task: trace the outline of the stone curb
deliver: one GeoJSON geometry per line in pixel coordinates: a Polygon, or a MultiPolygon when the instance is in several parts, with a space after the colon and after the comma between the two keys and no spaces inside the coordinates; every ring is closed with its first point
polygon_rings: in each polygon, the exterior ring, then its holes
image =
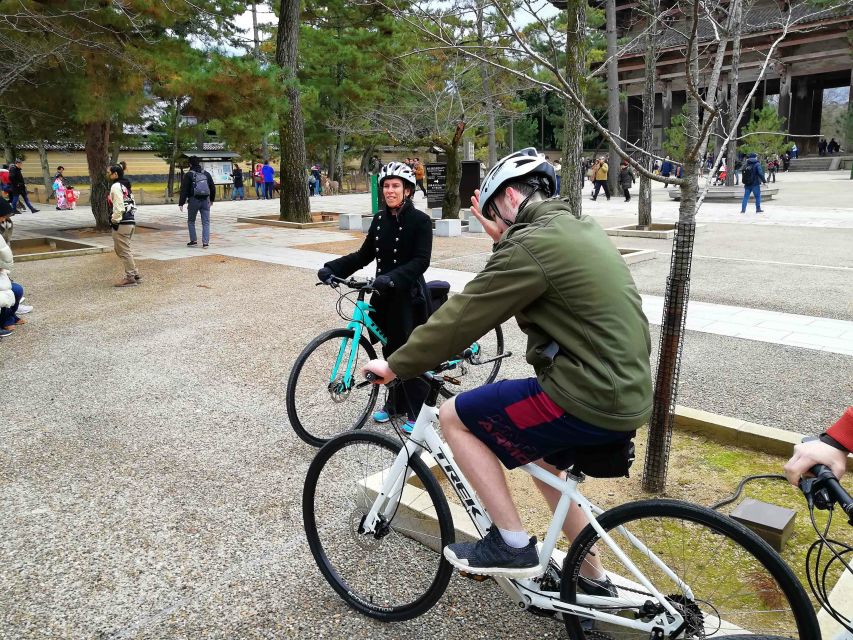
{"type": "MultiPolygon", "coordinates": [[[[673,427],[683,430],[701,434],[716,442],[732,444],[741,447],[782,456],[790,456],[795,445],[800,443],[804,436],[799,433],[784,430],[687,407],[676,405],[673,427]]],[[[847,463],[848,470],[853,470],[853,457],[848,456],[847,463]]]]}

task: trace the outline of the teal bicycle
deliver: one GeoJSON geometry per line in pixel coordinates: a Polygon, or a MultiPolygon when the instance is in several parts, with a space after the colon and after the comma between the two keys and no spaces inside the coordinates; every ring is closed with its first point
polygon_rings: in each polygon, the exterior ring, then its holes
{"type": "MultiPolygon", "coordinates": [[[[362,365],[377,357],[374,343],[386,344],[387,337],[370,316],[374,309],[364,298],[373,291],[373,279],[344,279],[332,277],[327,284],[339,292],[335,312],[348,323],[346,327],[327,331],[314,338],[297,357],[288,380],[286,395],[286,408],[290,423],[296,434],[306,443],[319,447],[335,436],[347,430],[363,427],[376,406],[380,387],[372,384],[356,383],[356,377],[362,365]],[[351,314],[346,309],[349,304],[355,305],[351,314]]],[[[513,354],[505,351],[502,328],[498,326],[453,359],[443,378],[447,383],[441,395],[448,398],[459,392],[494,382],[503,360],[513,354]]]]}

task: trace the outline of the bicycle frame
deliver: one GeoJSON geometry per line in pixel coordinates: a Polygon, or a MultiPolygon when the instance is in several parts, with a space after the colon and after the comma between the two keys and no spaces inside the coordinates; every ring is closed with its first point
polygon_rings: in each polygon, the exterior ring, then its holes
{"type": "MultiPolygon", "coordinates": [[[[595,607],[636,607],[639,600],[620,596],[615,598],[578,594],[576,604],[562,601],[551,592],[543,591],[534,579],[517,580],[499,577],[494,578],[504,591],[522,608],[535,607],[542,610],[576,615],[652,633],[653,628],[659,628],[668,634],[675,632],[684,622],[684,618],[634,564],[597,522],[595,515],[604,512],[584,497],[577,489],[580,479],[568,473],[565,481],[533,463],[520,468],[559,491],[561,496],[540,551],[539,561],[543,574],[549,564],[571,503],[577,503],[602,541],[612,550],[639,583],[649,591],[667,612],[667,616],[660,614],[646,622],[630,619],[604,612],[595,607]]],[[[457,495],[480,535],[484,537],[492,521],[462,472],[457,465],[449,448],[436,431],[434,425],[438,417],[438,411],[435,407],[424,404],[412,432],[391,467],[362,525],[365,536],[373,533],[382,518],[386,521],[394,515],[410,473],[408,459],[426,450],[433,456],[457,495]]],[[[680,587],[688,599],[693,597],[692,590],[649,549],[622,527],[617,528],[627,539],[680,587]]]]}
{"type": "MultiPolygon", "coordinates": [[[[343,376],[342,381],[347,391],[351,388],[353,383],[354,369],[357,347],[350,349],[350,354],[346,355],[347,348],[351,340],[353,345],[357,345],[364,330],[368,331],[367,335],[373,334],[383,345],[387,345],[387,338],[370,316],[371,312],[375,311],[374,307],[364,301],[365,293],[361,290],[356,301],[352,319],[345,329],[352,332],[353,338],[342,338],[337,357],[332,369],[329,380],[330,384],[337,380],[339,371],[344,360],[346,357],[346,365],[343,376]]],[[[481,349],[476,341],[471,347],[473,354],[477,355],[481,349]]],[[[449,361],[450,367],[455,367],[462,362],[462,358],[449,361]]]]}
{"type": "Polygon", "coordinates": [[[338,373],[346,355],[347,347],[350,343],[354,345],[350,350],[343,378],[343,382],[346,389],[350,389],[353,383],[354,369],[357,347],[363,330],[367,330],[368,336],[372,333],[383,345],[387,344],[387,338],[371,318],[369,314],[375,309],[364,301],[364,292],[361,291],[356,302],[352,320],[348,324],[346,329],[352,332],[353,338],[342,338],[337,357],[330,376],[330,384],[338,379],[338,373]]]}

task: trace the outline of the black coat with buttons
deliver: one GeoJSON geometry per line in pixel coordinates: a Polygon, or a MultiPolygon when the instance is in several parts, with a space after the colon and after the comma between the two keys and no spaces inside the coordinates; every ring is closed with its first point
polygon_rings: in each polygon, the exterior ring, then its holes
{"type": "Polygon", "coordinates": [[[411,200],[407,199],[396,215],[384,209],[375,216],[362,246],[357,251],[325,264],[339,277],[344,278],[369,264],[375,259],[377,263],[376,275],[388,275],[394,283],[394,287],[371,297],[370,303],[376,310],[370,315],[389,340],[382,351],[386,358],[405,343],[414,328],[425,322],[428,316],[428,295],[423,275],[430,263],[433,236],[432,221],[428,215],[414,207],[411,200]]]}

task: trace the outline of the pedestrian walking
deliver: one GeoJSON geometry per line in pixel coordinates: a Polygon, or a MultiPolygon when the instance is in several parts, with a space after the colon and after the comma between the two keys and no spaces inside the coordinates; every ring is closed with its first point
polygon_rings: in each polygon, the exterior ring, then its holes
{"type": "Polygon", "coordinates": [[[233,201],[239,198],[242,202],[245,198],[244,181],[242,169],[238,165],[234,165],[230,177],[232,177],[233,185],[231,200],[233,201]]]}
{"type": "Polygon", "coordinates": [[[600,190],[603,188],[606,198],[609,202],[611,196],[607,182],[608,178],[609,168],[608,164],[602,156],[593,167],[594,190],[592,196],[594,202],[597,198],[600,190]]]}
{"type": "Polygon", "coordinates": [[[261,169],[264,187],[264,199],[273,199],[273,195],[275,180],[275,169],[270,165],[268,160],[265,160],[261,169]]]}
{"type": "Polygon", "coordinates": [[[635,180],[634,174],[630,168],[627,159],[622,161],[619,176],[619,183],[623,193],[626,202],[630,202],[630,191],[629,191],[635,180]]]}
{"type": "Polygon", "coordinates": [[[28,198],[27,189],[22,172],[22,167],[23,161],[20,159],[16,159],[13,166],[9,170],[9,176],[11,191],[11,204],[13,213],[17,211],[18,201],[22,198],[24,203],[30,210],[33,214],[39,212],[30,202],[28,198]]]}
{"type": "Polygon", "coordinates": [[[422,191],[425,197],[427,197],[427,191],[425,187],[425,168],[423,164],[419,158],[415,158],[414,162],[414,166],[413,170],[416,178],[417,185],[422,191]]]}
{"type": "Polygon", "coordinates": [[[142,281],[135,263],[131,243],[135,228],[135,219],[136,207],[133,197],[124,180],[124,169],[119,165],[112,165],[108,170],[108,175],[112,183],[108,199],[111,215],[110,219],[115,253],[121,259],[124,270],[124,277],[113,286],[119,287],[134,286],[142,281]]]}
{"type": "Polygon", "coordinates": [[[796,143],[793,143],[793,144],[790,151],[790,157],[794,159],[798,158],[798,147],[796,143]]]}
{"type": "Polygon", "coordinates": [[[827,151],[827,143],[825,139],[821,138],[818,143],[818,151],[820,156],[825,156],[827,151]]]}
{"type": "Polygon", "coordinates": [[[755,153],[750,153],[742,171],[742,183],[744,186],[744,193],[741,210],[741,214],[745,214],[749,199],[751,194],[755,195],[756,207],[756,213],[765,213],[761,206],[760,188],[762,183],[767,184],[762,166],[755,153]]]}
{"type": "Polygon", "coordinates": [[[311,173],[314,178],[314,195],[320,196],[322,195],[321,174],[321,168],[318,163],[311,167],[311,173]]]}
{"type": "MultiPolygon", "coordinates": [[[[670,177],[673,168],[673,164],[669,156],[667,156],[661,164],[660,173],[661,177],[670,177]]],[[[664,188],[668,188],[668,183],[664,183],[664,188]]]]}
{"type": "Polygon", "coordinates": [[[557,162],[554,165],[553,164],[556,178],[556,191],[557,195],[561,195],[561,174],[562,168],[561,159],[558,158],[557,162]]]}
{"type": "Polygon", "coordinates": [[[181,187],[179,203],[179,211],[183,214],[183,207],[187,203],[188,211],[188,221],[189,241],[186,246],[197,246],[196,219],[200,212],[202,223],[202,241],[204,249],[209,246],[210,226],[210,214],[211,206],[215,199],[215,186],[211,174],[201,168],[199,157],[193,156],[189,158],[191,168],[184,177],[181,187]]]}
{"type": "Polygon", "coordinates": [[[780,162],[777,156],[775,156],[767,162],[768,174],[768,181],[776,182],[776,175],[780,162]]]}
{"type": "Polygon", "coordinates": [[[256,163],[253,172],[253,181],[257,199],[263,199],[263,188],[264,190],[263,182],[262,167],[264,166],[260,163],[256,163]]]}

